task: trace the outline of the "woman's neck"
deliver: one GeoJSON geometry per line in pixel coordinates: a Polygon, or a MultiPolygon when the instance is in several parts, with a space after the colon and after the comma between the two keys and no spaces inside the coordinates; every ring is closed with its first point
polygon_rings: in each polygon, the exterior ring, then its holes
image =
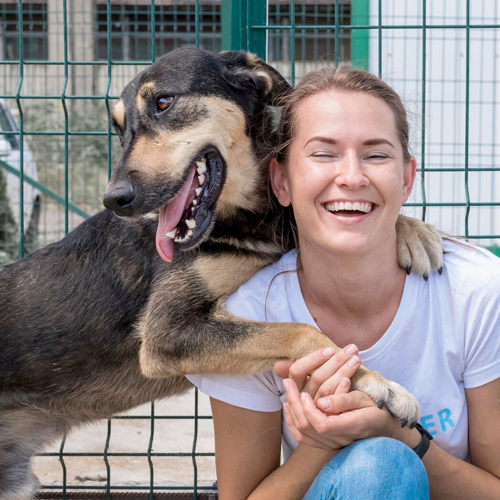
{"type": "Polygon", "coordinates": [[[308,308],[320,329],[338,345],[342,347],[348,343],[356,343],[360,349],[366,349],[380,339],[392,322],[400,304],[405,282],[405,271],[398,266],[395,245],[384,251],[379,250],[366,255],[356,255],[352,254],[340,256],[322,252],[310,252],[303,247],[299,255],[299,280],[304,299],[308,308]]]}

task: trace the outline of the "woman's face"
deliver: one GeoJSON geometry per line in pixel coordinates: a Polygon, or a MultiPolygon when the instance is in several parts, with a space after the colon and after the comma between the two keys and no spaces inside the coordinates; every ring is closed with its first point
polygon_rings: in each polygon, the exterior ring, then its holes
{"type": "Polygon", "coordinates": [[[313,95],[303,100],[296,110],[295,137],[290,147],[288,164],[285,168],[274,159],[271,163],[271,178],[274,192],[283,206],[292,205],[297,225],[300,249],[321,248],[328,251],[365,253],[376,248],[395,248],[396,237],[395,224],[401,206],[407,199],[411,191],[415,175],[415,159],[405,163],[393,112],[383,100],[365,93],[328,90],[313,95]]]}

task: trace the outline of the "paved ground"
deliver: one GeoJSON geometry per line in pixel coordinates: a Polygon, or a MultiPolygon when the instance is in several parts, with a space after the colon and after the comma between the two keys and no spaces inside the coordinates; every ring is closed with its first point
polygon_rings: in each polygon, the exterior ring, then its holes
{"type": "MultiPolygon", "coordinates": [[[[108,426],[107,420],[75,431],[67,437],[63,452],[68,485],[106,485],[107,471],[103,457],[82,456],[86,453],[104,453],[108,426]],[[81,456],[67,456],[74,453],[81,454],[81,456]]],[[[195,419],[190,419],[156,419],[154,425],[153,453],[191,453],[193,446],[195,419]]],[[[132,419],[122,420],[112,419],[111,426],[109,453],[147,453],[151,435],[151,419],[132,419]]],[[[150,467],[146,456],[127,456],[125,457],[109,457],[111,485],[150,485],[150,467]]],[[[153,457],[154,481],[155,485],[193,485],[194,469],[191,457],[153,457]]],[[[193,416],[195,407],[194,390],[185,395],[155,404],[155,416],[193,416]]],[[[44,485],[54,485],[61,484],[63,480],[63,468],[58,457],[47,457],[43,456],[34,458],[34,471],[44,485]]],[[[214,453],[212,419],[198,420],[198,436],[196,446],[196,453],[214,453]]],[[[214,457],[196,457],[198,484],[202,486],[212,485],[215,479],[214,457]]],[[[211,414],[208,398],[200,393],[198,414],[206,416],[211,414]]],[[[151,405],[145,405],[126,414],[132,416],[149,416],[151,412],[151,405]]],[[[59,452],[61,443],[57,443],[46,450],[50,452],[59,452]]]]}

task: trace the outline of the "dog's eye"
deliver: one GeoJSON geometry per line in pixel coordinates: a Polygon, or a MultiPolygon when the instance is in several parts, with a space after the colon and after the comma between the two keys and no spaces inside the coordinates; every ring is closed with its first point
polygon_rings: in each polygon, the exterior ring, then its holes
{"type": "Polygon", "coordinates": [[[175,98],[171,97],[167,97],[166,96],[158,98],[156,103],[157,111],[161,112],[164,111],[171,106],[175,98]]]}

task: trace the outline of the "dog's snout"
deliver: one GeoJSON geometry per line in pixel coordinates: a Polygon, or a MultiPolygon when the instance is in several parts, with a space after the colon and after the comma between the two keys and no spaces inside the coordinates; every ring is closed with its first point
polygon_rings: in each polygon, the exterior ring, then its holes
{"type": "Polygon", "coordinates": [[[135,191],[134,187],[130,182],[124,181],[120,181],[108,187],[103,200],[104,206],[109,209],[114,211],[118,215],[124,215],[122,216],[132,215],[133,209],[133,205],[135,198],[135,191]]]}

